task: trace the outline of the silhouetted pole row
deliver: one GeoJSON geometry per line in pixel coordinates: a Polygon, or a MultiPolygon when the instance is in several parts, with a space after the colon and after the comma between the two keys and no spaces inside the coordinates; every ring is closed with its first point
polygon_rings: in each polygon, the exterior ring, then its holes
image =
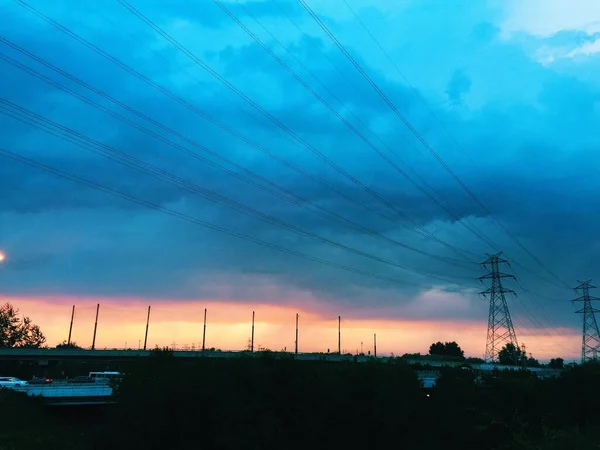
{"type": "Polygon", "coordinates": [[[338,316],[338,354],[342,355],[341,354],[341,316],[338,316]]]}
{"type": "Polygon", "coordinates": [[[67,344],[70,345],[71,343],[72,330],[73,326],[75,309],[75,305],[73,305],[72,310],[70,325],[69,330],[68,339],[67,344]]]}
{"type": "Polygon", "coordinates": [[[147,347],[147,341],[149,326],[150,314],[151,310],[151,306],[150,305],[148,306],[147,319],[145,332],[145,336],[143,350],[145,351],[147,347]]]}
{"type": "Polygon", "coordinates": [[[255,351],[254,350],[254,341],[255,317],[255,313],[253,310],[252,317],[252,325],[251,344],[251,352],[255,351]]]}
{"type": "Polygon", "coordinates": [[[296,313],[296,319],[295,338],[295,353],[297,356],[298,352],[298,340],[299,332],[298,327],[299,319],[299,315],[300,314],[296,313]]]}
{"type": "Polygon", "coordinates": [[[95,321],[93,337],[92,345],[91,349],[94,350],[95,348],[96,335],[97,331],[98,320],[99,310],[100,304],[97,304],[96,316],[95,321]]]}
{"type": "MultiPolygon", "coordinates": [[[[296,356],[299,352],[299,313],[296,313],[295,318],[295,346],[294,353],[296,356]]],[[[96,309],[93,337],[91,349],[95,351],[96,345],[96,340],[100,305],[98,302],[96,309]]],[[[147,346],[151,311],[151,305],[148,306],[145,332],[143,350],[147,350],[147,346]]],[[[202,340],[202,352],[206,351],[207,307],[204,310],[203,331],[202,340]]],[[[250,352],[254,352],[255,324],[255,310],[252,314],[250,352]]],[[[72,310],[67,345],[71,344],[73,324],[74,324],[75,306],[73,304],[72,310]]],[[[338,316],[338,354],[342,354],[341,343],[341,316],[338,316]]],[[[373,336],[373,352],[375,357],[377,357],[377,337],[375,333],[373,336]]],[[[361,354],[363,351],[363,342],[361,342],[361,354]]]]}
{"type": "Polygon", "coordinates": [[[206,351],[205,350],[205,344],[206,332],[207,314],[207,310],[205,307],[204,314],[203,335],[202,342],[202,352],[206,351]]]}

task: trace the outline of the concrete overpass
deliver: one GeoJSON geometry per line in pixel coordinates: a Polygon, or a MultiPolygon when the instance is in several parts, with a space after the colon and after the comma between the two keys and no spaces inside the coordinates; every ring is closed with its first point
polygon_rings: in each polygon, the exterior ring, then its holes
{"type": "MultiPolygon", "coordinates": [[[[46,349],[16,348],[5,348],[0,350],[0,361],[37,361],[40,365],[46,364],[50,361],[81,361],[116,362],[134,360],[138,358],[150,356],[152,351],[115,349],[109,350],[71,349],[54,348],[46,349]]],[[[271,355],[276,358],[293,357],[298,360],[308,361],[353,362],[366,362],[370,360],[371,356],[330,353],[299,353],[295,355],[289,352],[272,352],[271,355]]],[[[215,351],[173,350],[173,356],[177,358],[220,358],[253,357],[258,358],[264,356],[265,352],[259,351],[252,353],[248,351],[215,351]]],[[[406,362],[411,365],[424,365],[434,368],[463,366],[466,362],[458,361],[449,361],[437,360],[429,359],[407,359],[406,362]]],[[[496,370],[520,370],[522,366],[506,366],[495,364],[468,364],[473,370],[485,372],[496,370]]],[[[555,370],[544,367],[537,368],[527,367],[529,371],[534,372],[541,377],[558,375],[561,370],[555,370]]],[[[377,357],[382,361],[386,361],[388,357],[377,357]]]]}
{"type": "MultiPolygon", "coordinates": [[[[54,361],[58,360],[115,361],[124,361],[150,356],[151,351],[114,349],[110,350],[74,349],[51,348],[47,349],[22,348],[5,348],[0,350],[0,361],[54,361]]],[[[173,356],[179,358],[197,358],[201,357],[212,358],[234,358],[243,356],[252,357],[259,357],[264,356],[266,352],[232,351],[213,351],[173,350],[173,356]]],[[[340,355],[333,353],[300,353],[294,356],[299,360],[352,361],[364,362],[368,360],[369,356],[340,355]]],[[[272,352],[275,358],[284,356],[293,357],[294,353],[272,352]]]]}

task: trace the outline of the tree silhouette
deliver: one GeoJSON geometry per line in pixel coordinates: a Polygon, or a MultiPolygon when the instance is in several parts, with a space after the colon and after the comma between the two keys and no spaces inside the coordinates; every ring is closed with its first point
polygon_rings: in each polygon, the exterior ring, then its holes
{"type": "Polygon", "coordinates": [[[508,343],[499,351],[498,358],[500,364],[505,365],[517,365],[521,362],[524,355],[522,351],[512,343],[508,343]]]}
{"type": "Polygon", "coordinates": [[[433,356],[444,356],[445,354],[445,347],[443,343],[439,341],[431,345],[429,350],[429,354],[433,356]]]}
{"type": "Polygon", "coordinates": [[[553,358],[555,359],[551,359],[549,363],[549,367],[553,369],[563,369],[564,367],[564,360],[561,358],[553,358]]]}
{"type": "Polygon", "coordinates": [[[0,307],[0,348],[24,347],[39,348],[44,346],[46,339],[38,326],[32,323],[30,318],[26,316],[20,318],[18,309],[14,308],[11,303],[6,303],[0,307]]]}
{"type": "Polygon", "coordinates": [[[475,357],[467,357],[466,360],[467,363],[474,364],[484,364],[485,362],[485,360],[481,358],[475,357]]]}
{"type": "Polygon", "coordinates": [[[532,357],[530,357],[525,359],[527,367],[540,367],[541,365],[538,360],[532,357]]]}
{"type": "Polygon", "coordinates": [[[451,357],[456,358],[464,359],[464,352],[457,343],[455,341],[446,343],[438,342],[431,345],[429,350],[429,354],[433,356],[451,357]]]}
{"type": "Polygon", "coordinates": [[[464,352],[460,347],[455,341],[451,342],[447,342],[445,343],[445,347],[446,355],[449,356],[453,357],[464,358],[464,352]]]}
{"type": "Polygon", "coordinates": [[[68,341],[64,340],[59,344],[57,344],[55,348],[60,349],[82,349],[82,347],[76,344],[78,343],[74,342],[68,343],[66,342],[68,341]]]}

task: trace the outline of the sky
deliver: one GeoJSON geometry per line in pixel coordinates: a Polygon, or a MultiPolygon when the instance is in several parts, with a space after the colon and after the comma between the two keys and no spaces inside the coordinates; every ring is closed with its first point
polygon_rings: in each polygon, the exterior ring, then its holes
{"type": "Polygon", "coordinates": [[[301,316],[300,351],[333,351],[337,345],[337,316],[342,316],[344,350],[370,350],[376,333],[379,353],[426,353],[432,341],[456,340],[471,357],[484,354],[489,301],[478,294],[490,286],[476,280],[487,272],[478,263],[500,250],[511,265],[501,269],[517,278],[502,280],[518,295],[506,297],[519,341],[537,358],[579,358],[582,318],[571,303],[578,280],[593,279],[600,268],[600,241],[597,236],[600,102],[600,5],[593,0],[499,0],[446,2],[438,0],[173,0],[107,0],[99,2],[0,0],[0,52],[0,248],[7,257],[0,269],[0,296],[40,324],[51,346],[67,338],[71,306],[77,305],[73,339],[85,347],[91,345],[96,304],[101,304],[97,347],[136,347],[142,342],[148,305],[152,306],[149,345],[198,346],[205,307],[209,312],[207,346],[233,350],[247,346],[252,310],[257,314],[256,343],[272,349],[293,348],[295,313],[301,316]]]}

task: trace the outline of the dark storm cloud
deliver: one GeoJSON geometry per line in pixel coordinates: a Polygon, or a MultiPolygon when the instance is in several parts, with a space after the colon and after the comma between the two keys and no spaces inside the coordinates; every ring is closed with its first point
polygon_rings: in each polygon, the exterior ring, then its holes
{"type": "MultiPolygon", "coordinates": [[[[408,145],[388,124],[401,128],[399,120],[321,34],[307,38],[297,33],[264,1],[245,5],[269,23],[281,22],[276,31],[285,44],[344,105],[340,105],[307,73],[267,36],[265,42],[343,115],[394,160],[407,162],[438,195],[453,215],[446,212],[382,160],[262,50],[211,4],[204,16],[190,3],[176,2],[164,8],[151,3],[136,4],[218,68],[225,77],[257,101],[292,130],[398,209],[388,208],[313,155],[278,128],[123,11],[113,16],[115,23],[143,41],[141,45],[87,17],[93,14],[80,4],[82,15],[37,5],[176,94],[309,173],[319,176],[363,206],[358,206],[283,165],[71,41],[37,22],[44,35],[19,31],[32,26],[31,18],[9,8],[13,21],[1,34],[191,139],[314,203],[375,232],[384,233],[395,243],[362,233],[355,227],[317,215],[202,163],[164,143],[5,65],[0,94],[58,122],[203,187],[216,191],[295,227],[415,270],[409,271],[348,252],[209,201],[192,192],[136,172],[2,118],[2,146],[196,218],[306,254],[400,281],[396,284],[343,271],[223,235],[3,160],[0,169],[0,226],[6,251],[15,256],[3,285],[10,292],[149,296],[191,298],[215,295],[214,279],[236,286],[240,277],[256,275],[270,283],[310,292],[330,305],[369,305],[373,310],[408,303],[424,289],[437,287],[473,298],[474,277],[482,274],[473,263],[460,266],[443,258],[461,258],[460,254],[422,233],[428,231],[478,261],[491,249],[469,231],[478,230],[531,270],[551,278],[509,238],[502,234],[490,218],[413,138],[408,145]],[[390,148],[385,147],[346,112],[345,106],[367,123],[390,148]],[[171,63],[158,62],[153,48],[171,63]],[[401,245],[418,248],[431,256],[411,251],[401,245]]],[[[399,65],[424,70],[415,83],[466,152],[459,150],[411,89],[347,27],[340,31],[357,60],[502,223],[555,271],[569,278],[600,265],[594,255],[597,239],[593,222],[597,202],[593,172],[597,167],[595,123],[598,123],[598,89],[574,78],[552,73],[524,54],[513,42],[500,41],[488,12],[467,9],[464,27],[424,28],[409,23],[399,42],[385,43],[389,49],[409,49],[399,65]],[[433,71],[422,55],[436,45],[435,54],[448,53],[433,71]],[[458,110],[445,108],[446,89],[451,100],[461,103],[458,110]],[[507,66],[490,73],[489,64],[507,66]]],[[[526,286],[552,298],[566,295],[516,266],[515,270],[526,286]]],[[[215,160],[194,146],[150,124],[143,125],[186,148],[215,160]]],[[[258,300],[260,287],[251,296],[241,283],[234,296],[240,301],[258,300]]],[[[544,312],[553,321],[568,321],[557,303],[544,312]]],[[[403,20],[415,22],[425,13],[414,6],[403,20]]],[[[381,34],[393,37],[396,26],[382,19],[381,34]]],[[[454,317],[451,307],[440,306],[437,317],[454,317]]],[[[227,5],[250,26],[253,21],[234,5],[227,5]]],[[[305,25],[311,22],[295,8],[287,10],[305,25]]],[[[480,318],[481,308],[473,302],[472,318],[480,318]]],[[[120,111],[136,123],[144,123],[139,117],[120,111]]],[[[446,23],[442,10],[433,23],[446,23]]],[[[96,97],[111,110],[115,106],[96,97]]]]}

